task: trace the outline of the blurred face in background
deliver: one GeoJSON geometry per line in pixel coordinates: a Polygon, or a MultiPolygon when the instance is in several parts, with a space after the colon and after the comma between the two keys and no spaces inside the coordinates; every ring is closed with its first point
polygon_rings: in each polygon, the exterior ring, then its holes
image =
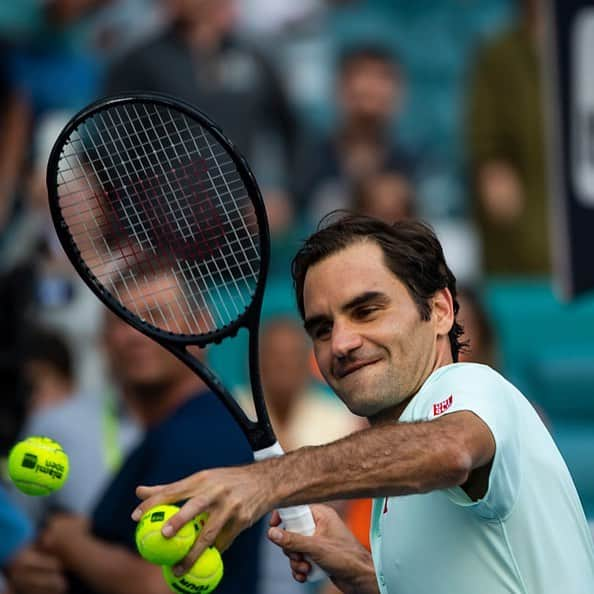
{"type": "Polygon", "coordinates": [[[150,394],[159,392],[174,384],[181,378],[185,377],[187,369],[184,364],[155,342],[142,334],[112,313],[107,313],[104,328],[104,343],[109,366],[116,380],[135,393],[145,393],[150,394]]]}
{"type": "Polygon", "coordinates": [[[401,97],[399,76],[394,65],[380,59],[361,57],[354,59],[346,64],[340,76],[338,86],[339,102],[346,121],[380,123],[387,122],[399,108],[401,97]]]}
{"type": "Polygon", "coordinates": [[[408,218],[412,216],[413,194],[412,186],[409,180],[404,174],[396,172],[385,172],[370,176],[367,180],[362,181],[359,191],[355,197],[354,208],[361,214],[379,219],[389,224],[408,218]]]}
{"type": "Polygon", "coordinates": [[[74,394],[74,379],[65,374],[49,362],[41,360],[30,360],[25,363],[24,370],[24,375],[30,388],[29,405],[30,411],[37,411],[58,404],[74,394]]]}
{"type": "Polygon", "coordinates": [[[271,321],[264,329],[262,333],[260,347],[260,361],[263,386],[267,401],[272,406],[288,406],[292,400],[305,388],[309,379],[309,355],[310,351],[307,337],[301,326],[296,322],[288,319],[271,321]]]}
{"type": "MultiPolygon", "coordinates": [[[[108,362],[116,380],[122,383],[124,387],[144,397],[161,395],[163,391],[196,376],[182,362],[154,341],[136,330],[109,311],[106,315],[104,330],[104,342],[108,362]]],[[[181,299],[175,299],[179,293],[171,277],[157,275],[152,278],[129,286],[122,294],[124,305],[129,309],[158,327],[180,333],[187,332],[187,317],[179,306],[181,299]]],[[[203,351],[192,352],[199,357],[203,351]]]]}

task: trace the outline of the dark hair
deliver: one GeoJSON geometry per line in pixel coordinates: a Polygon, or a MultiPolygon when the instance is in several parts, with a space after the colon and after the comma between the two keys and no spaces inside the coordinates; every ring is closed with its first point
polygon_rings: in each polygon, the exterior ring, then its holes
{"type": "Polygon", "coordinates": [[[432,229],[422,222],[413,220],[403,220],[390,225],[376,219],[337,210],[323,218],[316,232],[307,239],[292,261],[292,274],[297,303],[302,319],[304,314],[303,292],[306,273],[311,266],[355,243],[368,240],[375,242],[382,250],[387,267],[404,283],[417,306],[422,320],[428,320],[430,316],[429,300],[439,289],[448,288],[453,298],[454,323],[449,333],[449,339],[454,362],[458,361],[458,355],[464,344],[460,339],[463,333],[463,328],[455,319],[459,309],[457,298],[455,277],[446,264],[442,248],[432,229]]]}
{"type": "Polygon", "coordinates": [[[350,46],[343,49],[340,53],[337,60],[337,71],[342,76],[356,63],[362,61],[369,61],[380,62],[391,68],[395,76],[399,76],[401,68],[399,58],[389,49],[379,44],[370,44],[350,46]]]}
{"type": "Polygon", "coordinates": [[[37,327],[29,329],[25,336],[23,358],[25,362],[43,362],[50,366],[62,376],[70,380],[74,378],[74,371],[71,351],[65,339],[59,334],[48,329],[37,327]]]}

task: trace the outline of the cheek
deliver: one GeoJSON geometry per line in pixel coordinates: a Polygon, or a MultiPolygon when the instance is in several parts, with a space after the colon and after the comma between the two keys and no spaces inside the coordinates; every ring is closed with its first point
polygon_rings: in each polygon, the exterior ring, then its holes
{"type": "Polygon", "coordinates": [[[322,375],[327,381],[330,374],[331,364],[332,359],[331,355],[330,348],[323,343],[316,343],[313,348],[314,354],[319,370],[322,375]]]}

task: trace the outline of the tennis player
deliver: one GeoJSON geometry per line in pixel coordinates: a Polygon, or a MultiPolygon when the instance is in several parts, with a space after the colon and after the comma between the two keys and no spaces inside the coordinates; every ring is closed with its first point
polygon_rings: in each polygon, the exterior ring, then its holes
{"type": "Polygon", "coordinates": [[[188,500],[163,533],[168,536],[199,512],[208,511],[211,516],[195,546],[177,570],[183,573],[208,544],[226,549],[238,533],[275,507],[353,497],[374,496],[371,529],[372,555],[359,545],[338,517],[327,506],[312,506],[317,526],[314,536],[305,536],[282,530],[276,513],[268,536],[288,554],[295,579],[304,582],[311,567],[303,555],[320,565],[343,592],[362,594],[473,594],[478,593],[583,594],[594,591],[594,547],[579,498],[567,468],[548,431],[524,395],[489,366],[457,362],[462,329],[458,323],[455,279],[445,262],[441,246],[432,231],[422,223],[406,221],[391,226],[369,218],[347,216],[329,223],[309,238],[292,262],[298,305],[324,378],[352,412],[368,418],[372,427],[325,446],[301,448],[282,457],[239,467],[202,471],[173,484],[138,488],[142,503],[132,517],[159,503],[188,500]]]}

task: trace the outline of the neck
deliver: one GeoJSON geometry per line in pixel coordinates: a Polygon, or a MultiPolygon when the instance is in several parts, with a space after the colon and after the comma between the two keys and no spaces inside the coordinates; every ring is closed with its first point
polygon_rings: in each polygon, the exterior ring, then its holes
{"type": "Polygon", "coordinates": [[[347,143],[355,141],[374,141],[376,142],[382,138],[384,134],[383,129],[383,125],[380,121],[373,119],[360,118],[345,122],[339,135],[339,141],[347,143]]]}
{"type": "Polygon", "coordinates": [[[284,427],[288,424],[294,409],[294,399],[291,397],[286,398],[281,398],[270,401],[275,403],[270,406],[271,414],[278,423],[284,427]]]}
{"type": "Polygon", "coordinates": [[[432,365],[429,365],[423,374],[421,380],[413,390],[411,394],[394,406],[381,411],[368,419],[371,425],[375,425],[388,422],[393,422],[399,420],[406,407],[426,383],[427,379],[438,369],[445,366],[453,363],[453,358],[448,335],[439,338],[436,344],[436,350],[432,365]]]}
{"type": "Polygon", "coordinates": [[[167,417],[193,394],[206,388],[204,384],[199,378],[192,376],[167,385],[150,387],[145,385],[129,386],[127,391],[133,404],[133,408],[137,414],[143,426],[148,427],[160,422],[167,417]]]}

